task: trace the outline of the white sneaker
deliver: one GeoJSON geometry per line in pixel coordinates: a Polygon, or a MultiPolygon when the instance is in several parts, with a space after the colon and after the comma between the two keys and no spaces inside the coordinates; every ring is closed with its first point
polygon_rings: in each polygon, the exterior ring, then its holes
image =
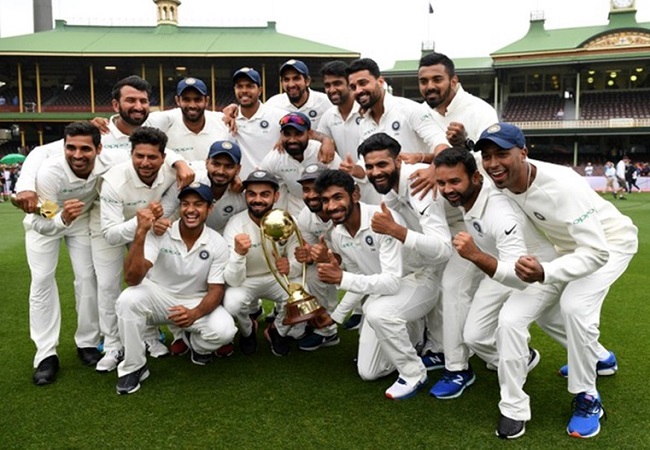
{"type": "Polygon", "coordinates": [[[423,386],[428,382],[428,378],[426,376],[421,380],[414,386],[409,385],[405,380],[399,377],[395,383],[385,391],[386,397],[395,400],[400,400],[409,398],[415,395],[419,389],[423,386]]]}
{"type": "Polygon", "coordinates": [[[123,350],[109,350],[96,365],[96,372],[110,372],[116,369],[116,368],[119,363],[123,358],[123,350]]]}
{"type": "Polygon", "coordinates": [[[157,339],[152,339],[145,341],[147,350],[152,357],[157,358],[163,357],[169,355],[169,349],[157,339]]]}

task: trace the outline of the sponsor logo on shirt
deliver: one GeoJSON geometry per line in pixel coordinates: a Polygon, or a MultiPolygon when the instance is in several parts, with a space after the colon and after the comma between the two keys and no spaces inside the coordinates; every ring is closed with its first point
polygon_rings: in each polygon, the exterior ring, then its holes
{"type": "Polygon", "coordinates": [[[588,219],[596,212],[594,208],[592,208],[573,221],[573,224],[579,224],[587,220],[588,219]]]}
{"type": "Polygon", "coordinates": [[[182,255],[181,254],[180,252],[172,248],[164,248],[164,247],[160,249],[160,253],[173,255],[178,256],[182,255]]]}
{"type": "Polygon", "coordinates": [[[171,148],[174,152],[179,153],[191,151],[195,150],[194,149],[193,147],[180,147],[176,148],[171,148]]]}

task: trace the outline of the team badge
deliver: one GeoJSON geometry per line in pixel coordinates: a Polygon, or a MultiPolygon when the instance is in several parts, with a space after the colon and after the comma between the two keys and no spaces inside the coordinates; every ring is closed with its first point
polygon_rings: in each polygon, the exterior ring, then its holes
{"type": "Polygon", "coordinates": [[[190,77],[185,80],[185,83],[190,86],[195,84],[198,81],[194,78],[190,77]]]}
{"type": "Polygon", "coordinates": [[[317,116],[317,111],[313,110],[310,110],[308,114],[310,118],[313,118],[317,116]]]}
{"type": "Polygon", "coordinates": [[[372,246],[374,242],[372,236],[366,236],[365,240],[368,245],[371,246],[372,246]]]}
{"type": "Polygon", "coordinates": [[[224,208],[224,212],[228,214],[232,212],[234,209],[232,205],[229,205],[224,208]]]}
{"type": "Polygon", "coordinates": [[[204,250],[202,250],[199,254],[200,259],[205,260],[207,260],[208,259],[210,255],[208,251],[204,250]]]}
{"type": "Polygon", "coordinates": [[[475,221],[475,222],[472,223],[473,228],[479,233],[482,233],[482,228],[480,224],[480,223],[475,221]]]}
{"type": "Polygon", "coordinates": [[[359,115],[355,120],[356,124],[359,125],[362,119],[361,115],[360,117],[359,115]]]}
{"type": "Polygon", "coordinates": [[[269,122],[265,120],[262,120],[260,123],[260,127],[264,129],[268,128],[269,124],[269,122]]]}
{"type": "Polygon", "coordinates": [[[540,220],[545,221],[546,219],[543,215],[537,212],[535,212],[533,213],[536,218],[540,220]]]}
{"type": "Polygon", "coordinates": [[[233,148],[233,147],[232,143],[228,141],[223,141],[221,145],[223,149],[229,150],[233,148]]]}
{"type": "Polygon", "coordinates": [[[400,124],[398,121],[394,121],[391,126],[394,131],[396,131],[400,129],[400,124]]]}
{"type": "Polygon", "coordinates": [[[491,134],[496,133],[501,130],[501,128],[499,124],[495,124],[487,128],[486,132],[491,134]]]}
{"type": "Polygon", "coordinates": [[[255,171],[253,174],[254,177],[257,178],[262,178],[266,176],[267,175],[266,172],[262,171],[255,171]]]}
{"type": "Polygon", "coordinates": [[[192,188],[194,188],[195,189],[200,187],[201,185],[201,183],[199,182],[194,182],[192,183],[187,187],[192,188]]]}
{"type": "Polygon", "coordinates": [[[305,170],[306,173],[315,173],[319,168],[320,167],[316,164],[313,164],[306,167],[305,170]]]}

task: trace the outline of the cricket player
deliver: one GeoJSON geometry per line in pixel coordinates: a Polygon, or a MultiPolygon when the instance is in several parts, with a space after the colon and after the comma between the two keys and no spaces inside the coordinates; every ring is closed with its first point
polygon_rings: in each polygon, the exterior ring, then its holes
{"type": "Polygon", "coordinates": [[[507,196],[517,203],[537,228],[541,230],[556,248],[560,256],[549,262],[541,262],[534,256],[523,254],[515,264],[516,275],[525,282],[548,284],[563,282],[568,283],[559,301],[567,332],[568,374],[568,389],[574,396],[574,412],[566,430],[572,437],[589,438],[600,432],[600,419],[604,414],[601,397],[596,387],[597,365],[599,361],[611,361],[615,367],[614,355],[599,344],[599,327],[602,304],[610,287],[624,272],[638,247],[637,229],[629,218],[620,213],[615,206],[601,198],[582,177],[570,168],[528,159],[524,133],[516,126],[506,123],[497,123],[484,131],[475,148],[481,153],[483,167],[498,188],[507,196]]]}
{"type": "Polygon", "coordinates": [[[130,394],[140,389],[140,382],[150,376],[147,366],[143,331],[147,324],[173,324],[184,330],[184,338],[191,351],[191,359],[194,364],[205,365],[211,361],[213,351],[232,340],[236,332],[234,321],[221,305],[225,289],[223,273],[228,257],[228,248],[223,238],[216,232],[205,225],[213,200],[211,190],[208,186],[198,183],[194,183],[180,191],[180,217],[164,235],[156,236],[151,231],[156,219],[152,209],[145,208],[138,211],[136,233],[125,262],[125,279],[129,287],[122,292],[116,306],[120,335],[125,348],[124,359],[118,366],[117,394],[130,394]]]}

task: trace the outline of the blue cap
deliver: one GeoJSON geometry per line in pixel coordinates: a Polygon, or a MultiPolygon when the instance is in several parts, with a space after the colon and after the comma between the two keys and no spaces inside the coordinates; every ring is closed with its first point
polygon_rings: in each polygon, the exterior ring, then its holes
{"type": "Polygon", "coordinates": [[[243,76],[248,78],[260,87],[262,85],[261,81],[261,77],[259,73],[255,70],[249,67],[243,67],[236,71],[233,76],[233,81],[236,81],[236,79],[243,76]]]}
{"type": "Polygon", "coordinates": [[[197,78],[189,77],[182,80],[178,83],[177,88],[176,95],[180,95],[188,88],[193,88],[197,90],[200,94],[204,96],[208,95],[208,90],[206,84],[201,80],[197,78]]]}
{"type": "Polygon", "coordinates": [[[514,125],[509,123],[497,123],[492,125],[482,132],[479,139],[475,144],[474,149],[478,151],[482,150],[488,143],[493,143],[503,149],[510,149],[516,147],[523,149],[525,146],[525,137],[521,129],[514,125]]]}
{"type": "Polygon", "coordinates": [[[283,64],[280,69],[280,76],[286,69],[291,68],[295,70],[299,73],[306,77],[309,77],[309,70],[306,64],[299,60],[294,59],[290,59],[283,64]]]}
{"type": "Polygon", "coordinates": [[[272,173],[262,170],[256,170],[251,172],[247,178],[242,183],[245,189],[250,183],[268,183],[274,185],[277,190],[279,187],[279,182],[277,178],[272,173]]]}
{"type": "Polygon", "coordinates": [[[309,118],[304,114],[300,112],[293,112],[285,115],[280,120],[281,131],[287,128],[291,127],[296,129],[301,132],[305,132],[311,130],[311,122],[309,118]]]}
{"type": "Polygon", "coordinates": [[[221,154],[225,154],[231,157],[235,164],[240,164],[241,158],[241,151],[239,146],[235,143],[225,140],[227,141],[215,141],[210,147],[208,155],[209,159],[213,158],[221,154]]]}
{"type": "Polygon", "coordinates": [[[210,187],[201,183],[195,182],[183,188],[179,193],[177,198],[181,199],[189,193],[195,193],[201,197],[202,199],[211,204],[214,199],[212,191],[210,187]]]}

